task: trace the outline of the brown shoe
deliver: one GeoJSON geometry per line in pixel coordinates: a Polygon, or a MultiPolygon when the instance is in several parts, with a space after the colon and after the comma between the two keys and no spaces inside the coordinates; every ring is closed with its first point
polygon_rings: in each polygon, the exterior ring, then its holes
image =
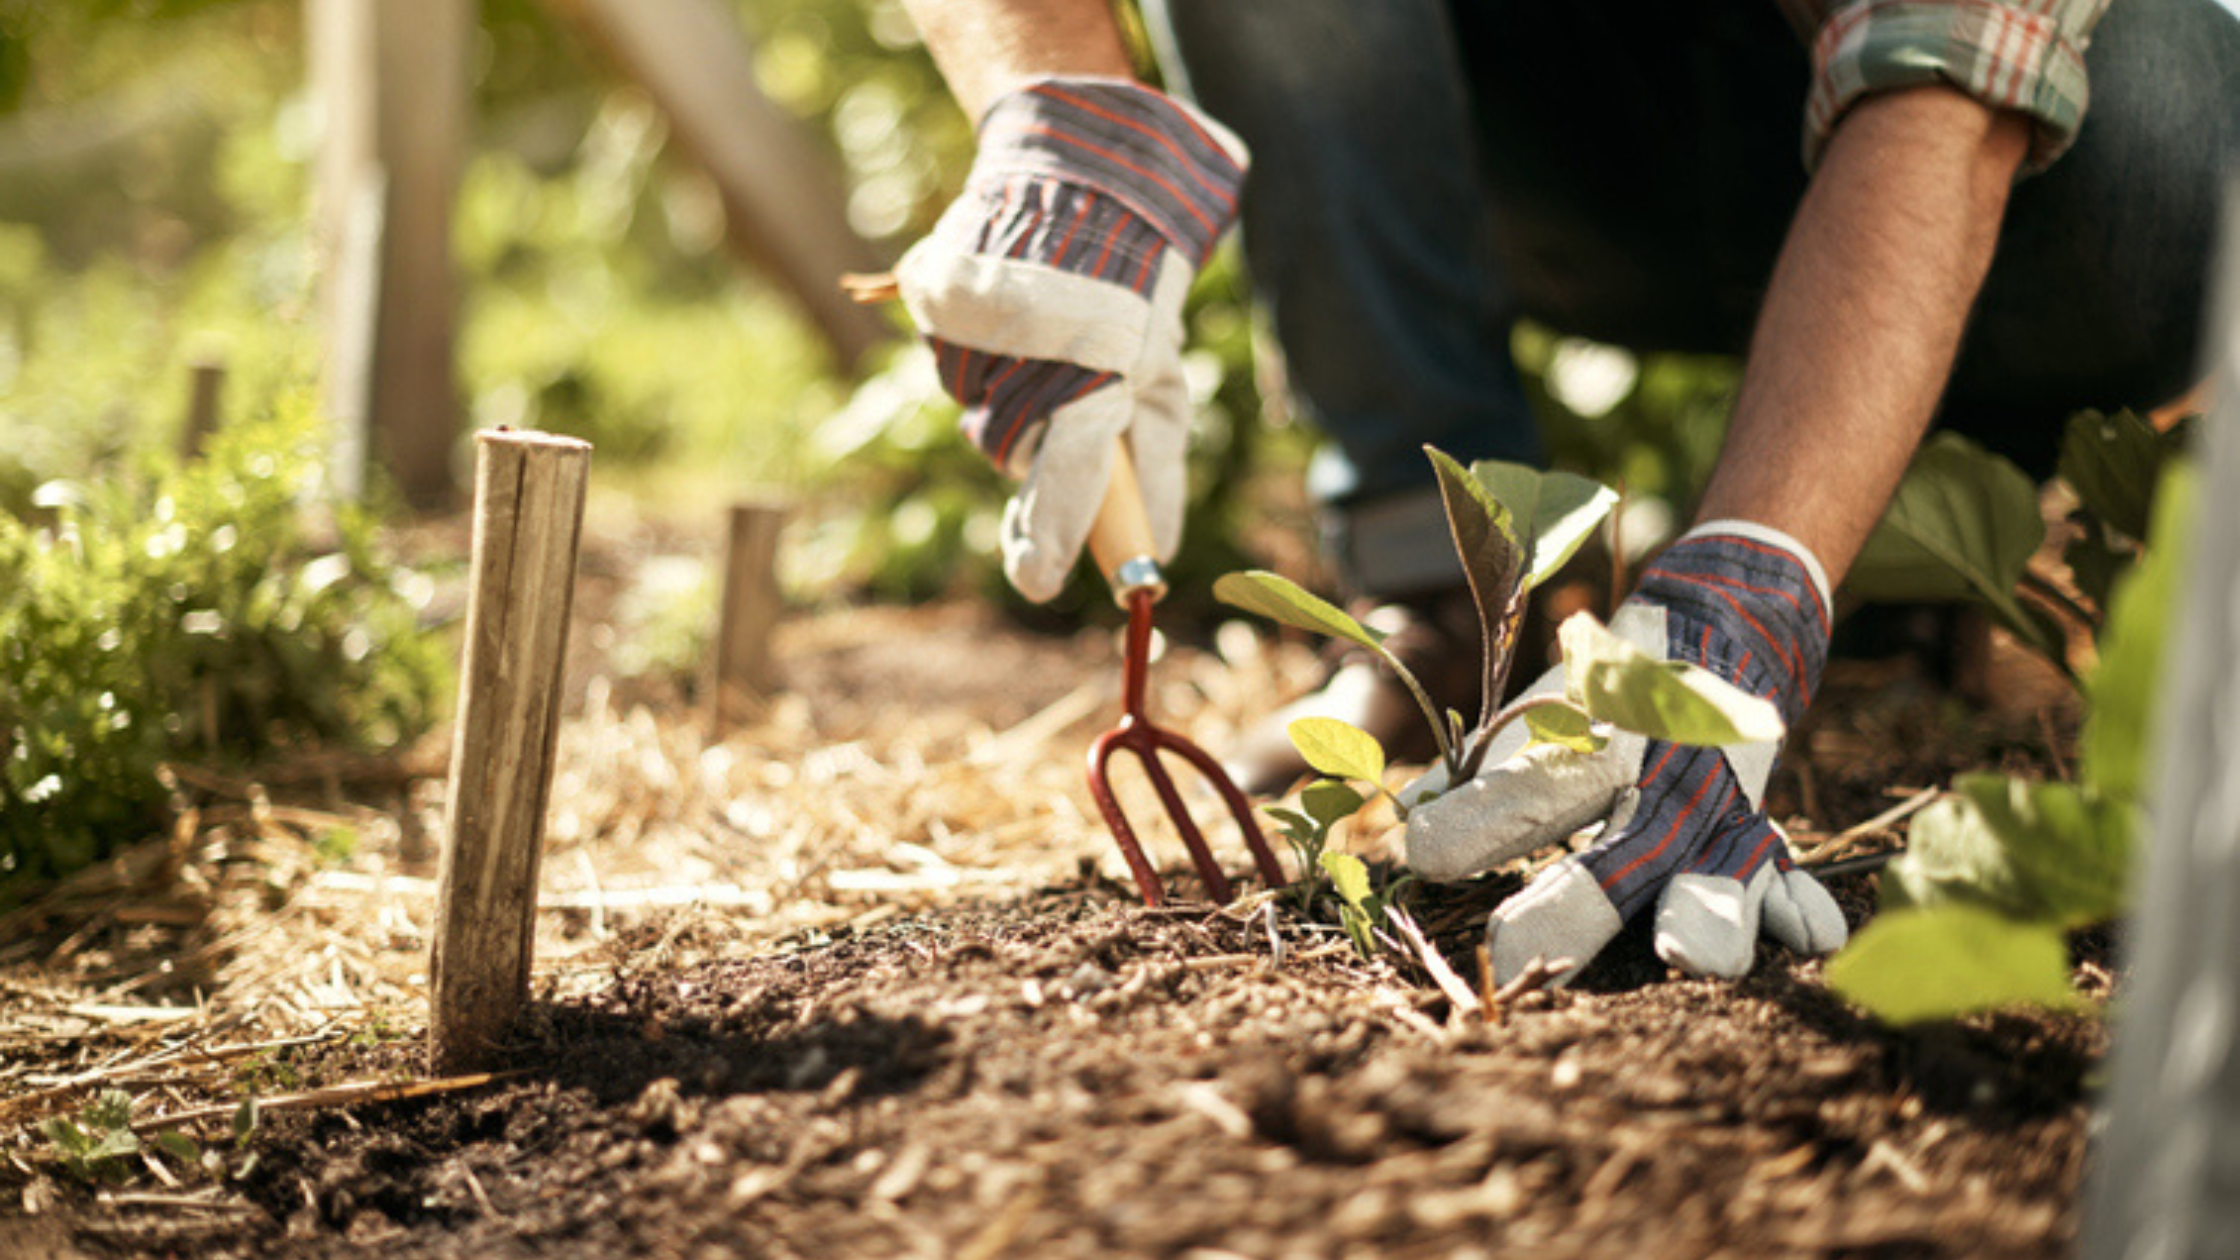
{"type": "MultiPolygon", "coordinates": [[[[1437,755],[1437,742],[1425,715],[1409,689],[1376,654],[1353,644],[1335,643],[1324,653],[1328,669],[1321,687],[1291,703],[1246,733],[1224,767],[1248,796],[1276,797],[1313,772],[1288,738],[1287,725],[1300,717],[1319,716],[1344,720],[1375,737],[1393,762],[1426,762],[1437,755]]],[[[1466,730],[1478,717],[1481,664],[1480,630],[1469,591],[1460,587],[1354,612],[1364,624],[1389,635],[1383,645],[1417,678],[1443,716],[1449,708],[1463,715],[1466,730]]]]}

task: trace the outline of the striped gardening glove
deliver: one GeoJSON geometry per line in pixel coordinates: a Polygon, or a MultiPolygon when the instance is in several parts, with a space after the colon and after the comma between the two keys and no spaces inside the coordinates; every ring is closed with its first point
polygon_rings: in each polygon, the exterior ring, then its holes
{"type": "Polygon", "coordinates": [[[1082,548],[1110,477],[1115,440],[1130,441],[1159,560],[1171,559],[1182,531],[1189,401],[1181,370],[1182,307],[1192,279],[1234,217],[1248,156],[1241,140],[1193,107],[1143,86],[1118,79],[1053,78],[1034,81],[997,99],[980,124],[978,153],[963,193],[895,268],[902,299],[934,350],[944,387],[964,405],[966,433],[1001,467],[1024,481],[1005,512],[1001,543],[1007,576],[1024,595],[1039,602],[1057,595],[1082,548]]]}
{"type": "MultiPolygon", "coordinates": [[[[1735,978],[1750,970],[1761,929],[1800,953],[1823,954],[1843,944],[1848,928],[1836,902],[1812,876],[1795,865],[1783,833],[1762,811],[1763,794],[1779,749],[1773,742],[1722,749],[1682,746],[1620,732],[1592,755],[1544,744],[1526,748],[1521,723],[1489,750],[1482,773],[1455,789],[1430,776],[1402,797],[1422,801],[1407,817],[1408,863],[1429,879],[1458,879],[1605,823],[1586,850],[1564,857],[1494,911],[1487,930],[1497,982],[1506,982],[1539,957],[1585,966],[1639,911],[1656,906],[1655,946],[1662,959],[1692,974],[1735,978]]],[[[1788,725],[1802,717],[1825,663],[1829,635],[1828,584],[1816,559],[1797,541],[1766,527],[1727,520],[1697,527],[1663,553],[1613,620],[1611,628],[1654,656],[1697,664],[1776,705],[1788,725]]],[[[1560,665],[1531,690],[1560,693],[1565,688],[1560,665]]]]}

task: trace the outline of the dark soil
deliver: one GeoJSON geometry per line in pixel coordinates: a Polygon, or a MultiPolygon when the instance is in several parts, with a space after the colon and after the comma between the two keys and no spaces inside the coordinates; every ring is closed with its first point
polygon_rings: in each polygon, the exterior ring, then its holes
{"type": "MultiPolygon", "coordinates": [[[[522,1257],[1063,1256],[2016,1257],[2066,1254],[2073,1242],[2090,1095],[2106,1032],[2092,1018],[2013,1015],[1899,1034],[1866,1022],[1823,988],[1819,964],[1767,945],[1752,976],[1733,984],[1670,977],[1633,930],[1566,992],[1527,994],[1491,1023],[1386,963],[1366,964],[1296,916],[1238,917],[1198,902],[1149,911],[1101,876],[908,914],[858,934],[804,936],[758,956],[664,966],[654,920],[611,950],[612,983],[587,998],[537,1000],[504,1057],[512,1076],[492,1086],[419,1101],[269,1115],[252,1143],[258,1159],[224,1212],[102,1202],[77,1183],[0,1169],[0,1189],[45,1198],[40,1217],[0,1216],[0,1255],[522,1257]]],[[[1957,740],[1952,709],[1873,674],[1844,701],[1832,687],[1806,760],[1785,775],[1775,807],[1855,820],[1887,805],[1889,785],[1937,783],[1953,767],[2031,758],[2027,740],[1957,740]]],[[[1467,977],[1478,925],[1516,876],[1424,892],[1418,912],[1467,977]]],[[[308,1052],[293,1065],[309,1081],[424,1072],[419,1044],[402,1041],[308,1052]]],[[[1855,924],[1872,912],[1873,875],[1835,881],[1855,924]]]]}

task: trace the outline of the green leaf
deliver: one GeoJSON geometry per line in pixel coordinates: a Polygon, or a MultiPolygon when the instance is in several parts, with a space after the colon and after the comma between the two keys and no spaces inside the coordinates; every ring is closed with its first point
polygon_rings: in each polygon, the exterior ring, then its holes
{"type": "Polygon", "coordinates": [[[1383,634],[1363,625],[1348,614],[1279,575],[1261,569],[1223,575],[1215,583],[1212,591],[1218,600],[1245,611],[1261,615],[1294,628],[1353,642],[1382,652],[1383,634]]]}
{"type": "Polygon", "coordinates": [[[244,1100],[231,1117],[231,1131],[236,1141],[246,1141],[254,1132],[259,1124],[261,1112],[257,1101],[253,1096],[244,1100]]]}
{"type": "Polygon", "coordinates": [[[2082,1004],[2069,981],[2069,959],[2061,932],[2050,924],[2018,922],[1977,906],[1950,904],[1931,909],[1886,912],[1873,919],[1826,968],[1827,981],[1836,991],[1889,1023],[1904,1025],[2021,1005],[2073,1010],[2082,1004]]]}
{"type": "Polygon", "coordinates": [[[67,1118],[57,1116],[48,1118],[41,1122],[40,1129],[63,1157],[71,1159],[83,1159],[93,1148],[94,1142],[82,1129],[67,1118]]]}
{"type": "Polygon", "coordinates": [[[2042,910],[2013,868],[2003,840],[1967,797],[1950,795],[1927,806],[1909,824],[1905,849],[1888,864],[1881,880],[1881,904],[1885,910],[1926,909],[1961,900],[2015,916],[2034,917],[2042,910]]]}
{"type": "Polygon", "coordinates": [[[1324,831],[1359,810],[1368,798],[1342,781],[1335,779],[1324,779],[1310,785],[1302,791],[1301,798],[1306,814],[1324,831]]]}
{"type": "Polygon", "coordinates": [[[1683,744],[1719,746],[1779,739],[1784,728],[1777,709],[1770,702],[1746,693],[1705,670],[1685,663],[1656,660],[1584,612],[1572,615],[1558,630],[1571,698],[1593,718],[1639,734],[1683,744]]]}
{"type": "Polygon", "coordinates": [[[82,1118],[89,1128],[99,1129],[129,1128],[133,1103],[130,1095],[119,1089],[102,1090],[83,1110],[82,1118]]]}
{"type": "Polygon", "coordinates": [[[2126,908],[2138,822],[2131,808],[2078,785],[2061,782],[2035,782],[1992,774],[1969,774],[1955,780],[1955,790],[1964,795],[2005,848],[2007,860],[2022,890],[2036,906],[2032,917],[2048,919],[2066,927],[2079,927],[2110,920],[2126,908]]]}
{"type": "Polygon", "coordinates": [[[2015,587],[2044,534],[2035,484],[2016,465],[1950,432],[1933,436],[1917,455],[1888,510],[1845,579],[1846,589],[1861,598],[1895,600],[1972,600],[1983,605],[2004,628],[2041,653],[2058,659],[2062,647],[2058,634],[2016,598],[2015,587]]]}
{"type": "Polygon", "coordinates": [[[160,1151],[174,1159],[189,1165],[199,1164],[201,1157],[200,1147],[189,1138],[175,1131],[165,1131],[156,1135],[152,1142],[160,1151]]]}
{"type": "Polygon", "coordinates": [[[1373,897],[1373,891],[1365,862],[1355,855],[1339,852],[1326,852],[1319,857],[1320,865],[1329,876],[1338,895],[1349,905],[1359,910],[1373,897]]]}
{"type": "Polygon", "coordinates": [[[2057,472],[2076,492],[2084,508],[2121,533],[2135,539],[2145,539],[2154,514],[2156,490],[2166,449],[2162,438],[2146,420],[2128,409],[2107,416],[2092,409],[2072,414],[2065,429],[2057,472]]]}
{"type": "Polygon", "coordinates": [[[1455,460],[1435,448],[1425,447],[1435,469],[1450,530],[1473,600],[1481,628],[1481,712],[1491,712],[1501,694],[1524,613],[1523,563],[1525,555],[1511,512],[1455,460]]]}
{"type": "Polygon", "coordinates": [[[1294,842],[1300,844],[1311,844],[1320,833],[1320,829],[1312,819],[1299,811],[1277,806],[1264,806],[1263,811],[1278,820],[1282,833],[1294,842]]]}
{"type": "Polygon", "coordinates": [[[2117,585],[2099,641],[2099,660],[2084,685],[2088,703],[2079,745],[2081,778],[2118,801],[2140,801],[2147,789],[2147,767],[2155,764],[2150,752],[2153,707],[2162,691],[2163,664],[2188,563],[2189,542],[2196,511],[2197,483],[2190,463],[2172,462],[2159,493],[2147,552],[2125,581],[2117,585]]]}
{"type": "Polygon", "coordinates": [[[1593,721],[1584,710],[1568,704],[1538,705],[1525,711],[1523,718],[1531,737],[1529,743],[1554,744],[1584,754],[1600,751],[1609,741],[1594,730],[1593,721]]]}
{"type": "Polygon", "coordinates": [[[1375,737],[1342,720],[1324,717],[1303,717],[1288,723],[1286,731],[1295,747],[1313,770],[1335,778],[1363,780],[1373,785],[1380,785],[1386,768],[1385,753],[1375,737]]]}
{"type": "Polygon", "coordinates": [[[1906,851],[1890,863],[1881,882],[1887,907],[1925,909],[1963,903],[2015,918],[2075,928],[2112,918],[2124,907],[2138,825],[2133,807],[2074,784],[2022,780],[1994,774],[1968,774],[1955,780],[1955,795],[1930,805],[1910,824],[1906,851]]]}
{"type": "Polygon", "coordinates": [[[1580,548],[1617,503],[1617,493],[1596,481],[1567,472],[1537,470],[1527,465],[1483,459],[1471,464],[1470,473],[1491,497],[1505,506],[1513,518],[1515,534],[1530,555],[1524,585],[1535,588],[1554,575],[1580,548]]]}

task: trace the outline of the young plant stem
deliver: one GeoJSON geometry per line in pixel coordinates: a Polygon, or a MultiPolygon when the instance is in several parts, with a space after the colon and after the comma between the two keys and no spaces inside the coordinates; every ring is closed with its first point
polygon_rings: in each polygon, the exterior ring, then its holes
{"type": "Polygon", "coordinates": [[[1577,709],[1577,704],[1562,694],[1544,694],[1519,698],[1503,708],[1481,727],[1462,759],[1462,764],[1452,781],[1458,784],[1477,773],[1490,746],[1500,731],[1534,710],[1559,707],[1577,709]]]}
{"type": "Polygon", "coordinates": [[[1391,652],[1377,644],[1374,649],[1410,691],[1430,725],[1441,759],[1457,783],[1462,779],[1460,755],[1447,731],[1445,718],[1418,679],[1391,652]]]}

